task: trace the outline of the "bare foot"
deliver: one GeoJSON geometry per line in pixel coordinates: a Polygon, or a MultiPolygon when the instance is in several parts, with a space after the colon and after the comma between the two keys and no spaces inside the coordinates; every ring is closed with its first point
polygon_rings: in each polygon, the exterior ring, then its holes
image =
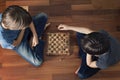
{"type": "Polygon", "coordinates": [[[45,26],[44,30],[46,30],[51,24],[52,23],[47,23],[45,26]]]}
{"type": "Polygon", "coordinates": [[[75,72],[75,74],[78,74],[78,72],[80,68],[80,66],[75,72]]]}

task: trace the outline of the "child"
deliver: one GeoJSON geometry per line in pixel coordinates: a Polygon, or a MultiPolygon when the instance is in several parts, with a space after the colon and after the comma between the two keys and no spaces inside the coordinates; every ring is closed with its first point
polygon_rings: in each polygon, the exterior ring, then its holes
{"type": "Polygon", "coordinates": [[[78,32],[77,34],[78,44],[80,49],[79,50],[79,54],[81,58],[82,56],[82,60],[81,67],[80,66],[76,72],[75,72],[80,78],[84,79],[92,76],[98,72],[99,70],[103,69],[108,68],[108,67],[113,65],[119,61],[120,61],[120,45],[119,41],[118,41],[107,33],[106,31],[102,30],[97,32],[93,32],[92,30],[82,27],[77,27],[65,25],[60,24],[62,25],[59,25],[58,29],[61,30],[72,30],[78,32]]]}
{"type": "Polygon", "coordinates": [[[33,17],[33,19],[31,16],[26,10],[21,7],[16,5],[11,5],[13,6],[9,6],[1,15],[0,13],[0,23],[1,21],[0,28],[0,44],[2,47],[3,48],[10,49],[14,50],[26,60],[35,66],[40,66],[43,61],[43,55],[44,43],[40,38],[43,32],[45,25],[47,21],[47,15],[43,13],[39,14],[38,15],[33,17]],[[32,44],[30,46],[30,40],[32,40],[32,44]]]}

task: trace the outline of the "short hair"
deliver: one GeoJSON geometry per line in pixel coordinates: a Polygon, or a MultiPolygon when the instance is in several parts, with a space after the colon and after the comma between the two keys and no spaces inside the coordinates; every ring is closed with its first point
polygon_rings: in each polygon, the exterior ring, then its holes
{"type": "Polygon", "coordinates": [[[99,55],[103,54],[109,50],[110,46],[110,42],[107,36],[106,37],[103,33],[97,32],[93,32],[89,34],[88,34],[82,39],[81,40],[81,47],[83,50],[84,51],[89,54],[94,55],[99,55]]]}
{"type": "Polygon", "coordinates": [[[17,30],[25,27],[29,26],[32,21],[32,17],[31,16],[26,10],[21,7],[16,5],[11,5],[13,6],[8,6],[10,7],[6,8],[2,15],[2,21],[1,21],[4,25],[4,26],[8,28],[17,29],[17,30]]]}

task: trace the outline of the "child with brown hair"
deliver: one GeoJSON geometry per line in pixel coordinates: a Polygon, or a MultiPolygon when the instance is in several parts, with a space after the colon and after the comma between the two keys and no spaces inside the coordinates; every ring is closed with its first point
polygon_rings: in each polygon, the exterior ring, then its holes
{"type": "Polygon", "coordinates": [[[33,17],[31,17],[31,16],[26,10],[21,7],[16,5],[12,5],[7,8],[6,9],[1,15],[0,13],[0,23],[1,21],[0,28],[0,44],[2,47],[3,48],[10,49],[14,50],[26,60],[35,66],[40,66],[43,61],[43,55],[44,43],[40,38],[44,30],[45,24],[46,26],[47,19],[47,15],[45,13],[41,13],[33,17]],[[32,44],[30,46],[30,40],[32,40],[32,44]]]}

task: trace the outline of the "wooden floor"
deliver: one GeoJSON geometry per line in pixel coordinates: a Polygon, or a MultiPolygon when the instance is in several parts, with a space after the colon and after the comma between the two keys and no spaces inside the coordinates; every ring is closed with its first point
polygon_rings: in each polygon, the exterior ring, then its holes
{"type": "MultiPolygon", "coordinates": [[[[45,31],[44,36],[44,40],[46,40],[46,33],[51,32],[58,32],[57,27],[60,23],[65,24],[76,26],[83,26],[94,30],[98,30],[103,29],[107,31],[119,40],[120,40],[120,4],[120,0],[0,0],[0,12],[2,12],[5,8],[6,7],[10,5],[16,5],[25,6],[31,14],[31,15],[35,15],[41,12],[44,12],[48,14],[49,18],[48,22],[50,22],[53,24],[45,31]]],[[[79,59],[76,52],[75,53],[77,46],[77,42],[75,36],[75,32],[70,31],[71,37],[71,55],[69,56],[46,56],[46,53],[44,53],[45,57],[44,60],[45,60],[43,64],[39,67],[37,68],[33,66],[27,62],[18,55],[14,51],[3,49],[0,46],[0,80],[80,80],[77,75],[74,74],[75,70],[77,69],[81,62],[81,59],[79,59]]],[[[105,70],[103,70],[98,73],[92,77],[86,80],[120,80],[120,63],[118,63],[118,64],[105,70]]]]}

